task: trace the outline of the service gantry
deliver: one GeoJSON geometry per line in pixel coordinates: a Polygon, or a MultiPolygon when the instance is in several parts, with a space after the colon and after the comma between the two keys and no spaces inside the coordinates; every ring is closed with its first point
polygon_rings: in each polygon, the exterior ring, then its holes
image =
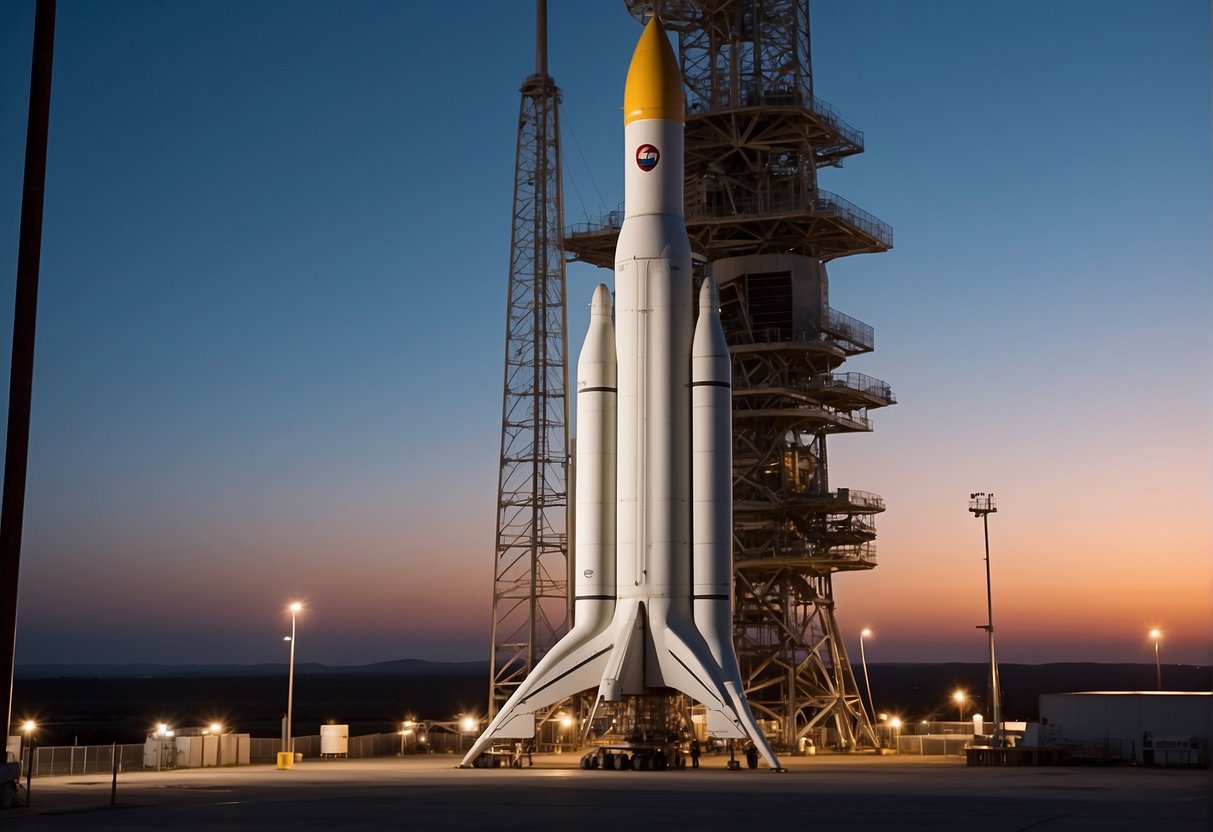
{"type": "MultiPolygon", "coordinates": [[[[630,12],[642,20],[655,10],[677,36],[687,98],[685,192],[687,225],[692,247],[720,286],[723,321],[733,364],[734,504],[734,637],[749,699],[773,742],[794,749],[804,737],[846,748],[877,744],[871,720],[863,705],[834,611],[833,574],[874,568],[874,515],[884,510],[883,499],[873,494],[829,485],[826,439],[831,435],[872,430],[867,411],[895,403],[889,385],[859,373],[838,371],[847,358],[873,350],[873,328],[830,307],[826,263],[837,257],[891,249],[891,227],[843,199],[818,187],[818,170],[863,151],[863,136],[813,93],[808,0],[625,0],[630,12]]],[[[569,258],[611,268],[622,210],[598,222],[572,227],[563,240],[569,258]]]]}
{"type": "Polygon", "coordinates": [[[509,277],[493,596],[489,718],[568,628],[568,472],[569,450],[565,261],[560,247],[563,230],[561,161],[558,112],[560,92],[546,69],[546,0],[537,0],[536,71],[522,82],[517,141],[509,277]]]}

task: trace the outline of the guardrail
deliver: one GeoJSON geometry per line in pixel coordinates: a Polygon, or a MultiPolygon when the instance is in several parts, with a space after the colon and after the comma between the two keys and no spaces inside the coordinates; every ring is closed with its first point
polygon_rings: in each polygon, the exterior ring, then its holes
{"type": "MultiPolygon", "coordinates": [[[[758,193],[734,194],[731,200],[698,201],[687,213],[688,225],[697,220],[762,216],[795,212],[803,212],[820,217],[834,217],[859,229],[883,244],[891,247],[893,239],[891,226],[839,196],[824,190],[804,190],[798,179],[789,177],[786,187],[769,189],[758,193]]],[[[768,180],[772,186],[777,180],[768,180]]]]}
{"type": "MultiPolygon", "coordinates": [[[[789,178],[786,185],[743,196],[734,195],[733,199],[708,201],[704,193],[687,205],[686,216],[687,224],[710,219],[736,219],[751,216],[760,217],[793,212],[805,212],[818,217],[833,217],[851,225],[886,246],[892,246],[893,235],[891,226],[836,194],[820,189],[806,191],[795,178],[789,178]]],[[[624,212],[621,204],[620,208],[594,219],[566,227],[565,236],[569,238],[584,234],[593,234],[619,230],[622,225],[624,212]]]]}
{"type": "Polygon", "coordinates": [[[779,88],[772,90],[741,90],[735,99],[727,88],[718,88],[711,97],[698,95],[692,89],[688,95],[688,114],[695,115],[721,109],[756,107],[796,107],[809,111],[831,126],[841,137],[862,151],[864,144],[864,133],[844,121],[836,109],[824,100],[793,88],[779,88]]]}
{"type": "Polygon", "coordinates": [[[827,306],[823,329],[841,339],[853,345],[858,351],[872,351],[874,347],[874,330],[872,326],[827,306]]]}
{"type": "Polygon", "coordinates": [[[858,544],[831,546],[824,554],[807,542],[803,542],[754,553],[739,553],[736,559],[745,565],[752,566],[761,563],[772,563],[781,560],[809,560],[874,564],[876,560],[876,547],[874,543],[868,542],[858,544]]]}
{"type": "Polygon", "coordinates": [[[891,387],[888,383],[865,374],[854,372],[832,374],[828,373],[822,374],[804,383],[801,387],[807,391],[817,391],[831,389],[844,389],[865,394],[889,403],[893,402],[891,387]]]}
{"type": "Polygon", "coordinates": [[[838,499],[851,505],[855,505],[878,510],[884,510],[885,504],[882,497],[873,493],[854,489],[840,488],[831,494],[838,499]]]}

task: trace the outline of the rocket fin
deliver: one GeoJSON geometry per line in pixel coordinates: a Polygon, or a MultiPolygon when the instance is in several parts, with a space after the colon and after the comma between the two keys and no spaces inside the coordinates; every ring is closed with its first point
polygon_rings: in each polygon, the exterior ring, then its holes
{"type": "Polygon", "coordinates": [[[727,713],[720,710],[707,709],[707,733],[711,736],[729,739],[747,738],[748,734],[739,726],[732,712],[727,713]]]}
{"type": "Polygon", "coordinates": [[[625,693],[638,693],[637,686],[643,687],[643,656],[644,630],[640,604],[633,604],[628,612],[621,615],[622,607],[617,607],[617,620],[613,630],[615,646],[605,665],[605,669],[600,678],[599,700],[612,702],[620,701],[625,693]]]}
{"type": "Polygon", "coordinates": [[[534,735],[534,714],[538,710],[594,686],[602,677],[614,644],[613,631],[607,629],[588,637],[573,630],[555,645],[527,677],[472,746],[460,765],[467,768],[492,741],[501,738],[528,738],[534,735]]]}
{"type": "Polygon", "coordinates": [[[532,738],[535,733],[535,710],[521,705],[511,711],[509,718],[500,724],[495,732],[495,736],[505,738],[532,738]]]}
{"type": "Polygon", "coordinates": [[[723,686],[720,671],[711,657],[701,637],[695,640],[685,639],[673,629],[666,628],[662,638],[664,650],[659,646],[659,660],[666,685],[682,692],[704,705],[708,713],[709,725],[716,726],[721,736],[740,737],[748,735],[734,709],[734,705],[723,686]]]}
{"type": "Polygon", "coordinates": [[[700,636],[697,650],[695,641],[684,639],[672,629],[665,629],[666,655],[672,660],[662,664],[667,684],[692,697],[706,707],[709,733],[726,738],[749,738],[770,767],[778,772],[784,770],[753,715],[742,690],[734,681],[726,680],[723,673],[700,636]]]}
{"type": "Polygon", "coordinates": [[[774,771],[784,771],[769,742],[757,724],[743,690],[732,681],[727,681],[723,684],[733,703],[735,710],[741,717],[749,737],[762,757],[774,771]]]}

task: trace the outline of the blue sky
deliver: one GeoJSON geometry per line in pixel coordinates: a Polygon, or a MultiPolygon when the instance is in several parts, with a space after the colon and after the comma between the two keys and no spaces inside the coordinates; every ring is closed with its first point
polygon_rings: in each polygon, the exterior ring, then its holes
{"type": "MultiPolygon", "coordinates": [[[[512,174],[519,84],[533,69],[533,3],[471,0],[457,7],[402,2],[59,2],[18,661],[278,661],[285,601],[307,598],[300,656],[336,664],[399,658],[483,658],[487,652],[512,174]]],[[[1164,660],[1209,661],[1213,646],[1211,535],[1210,24],[1207,3],[1074,0],[1009,4],[816,1],[812,20],[816,92],[865,133],[867,153],[822,174],[822,184],[894,226],[895,250],[832,263],[831,305],[876,327],[877,351],[846,366],[891,382],[900,404],[875,414],[876,431],[831,444],[831,482],[884,495],[876,571],[837,578],[838,614],[845,628],[873,627],[869,660],[981,660],[984,590],[979,529],[964,509],[969,491],[994,490],[1003,509],[991,519],[1000,654],[1008,660],[1152,660],[1144,631],[1165,628],[1164,660]]],[[[608,211],[622,200],[620,104],[624,74],[639,28],[621,3],[550,3],[551,71],[563,91],[566,224],[608,211]]],[[[0,264],[0,330],[10,331],[34,2],[0,5],[0,264]]],[[[569,268],[570,354],[578,352],[590,291],[610,274],[578,265],[569,268]]]]}

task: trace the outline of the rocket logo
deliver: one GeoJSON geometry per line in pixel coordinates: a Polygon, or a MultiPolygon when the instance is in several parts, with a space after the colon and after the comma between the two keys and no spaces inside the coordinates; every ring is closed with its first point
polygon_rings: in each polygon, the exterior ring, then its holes
{"type": "Polygon", "coordinates": [[[652,171],[658,164],[660,157],[660,152],[653,144],[641,144],[636,151],[636,163],[640,169],[646,172],[652,171]]]}

